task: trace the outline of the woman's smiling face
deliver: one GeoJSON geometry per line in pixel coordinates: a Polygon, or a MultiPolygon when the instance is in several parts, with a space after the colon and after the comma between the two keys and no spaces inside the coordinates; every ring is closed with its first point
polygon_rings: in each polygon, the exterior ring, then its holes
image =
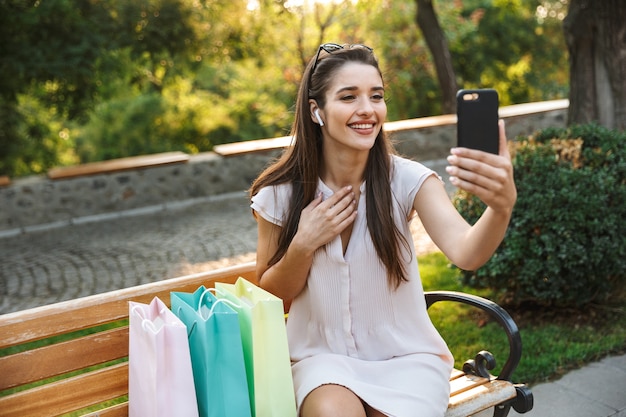
{"type": "Polygon", "coordinates": [[[370,65],[353,62],[348,62],[335,72],[333,80],[325,95],[325,107],[320,112],[325,125],[322,129],[325,146],[344,147],[355,150],[370,151],[386,119],[387,109],[384,97],[383,81],[377,69],[370,65]]]}

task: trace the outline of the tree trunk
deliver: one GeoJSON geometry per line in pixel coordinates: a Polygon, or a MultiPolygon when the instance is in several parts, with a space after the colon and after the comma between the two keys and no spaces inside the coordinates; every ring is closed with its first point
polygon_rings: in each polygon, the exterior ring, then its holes
{"type": "Polygon", "coordinates": [[[570,105],[568,115],[568,124],[596,122],[610,129],[626,130],[626,2],[622,0],[604,0],[600,1],[584,0],[571,0],[567,17],[564,21],[563,26],[570,57],[570,105]]]}
{"type": "Polygon", "coordinates": [[[452,114],[456,112],[456,93],[458,88],[446,37],[442,29],[439,24],[432,0],[416,0],[417,8],[417,13],[416,20],[418,25],[422,32],[428,47],[433,57],[438,80],[442,91],[442,112],[452,114]]]}

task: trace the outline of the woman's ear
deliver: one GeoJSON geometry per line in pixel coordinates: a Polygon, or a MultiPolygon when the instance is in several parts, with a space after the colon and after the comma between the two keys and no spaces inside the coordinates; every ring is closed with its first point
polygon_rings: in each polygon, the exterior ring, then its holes
{"type": "Polygon", "coordinates": [[[320,115],[320,110],[317,104],[314,100],[310,100],[310,106],[311,116],[320,126],[324,126],[324,123],[321,116],[320,115]]]}

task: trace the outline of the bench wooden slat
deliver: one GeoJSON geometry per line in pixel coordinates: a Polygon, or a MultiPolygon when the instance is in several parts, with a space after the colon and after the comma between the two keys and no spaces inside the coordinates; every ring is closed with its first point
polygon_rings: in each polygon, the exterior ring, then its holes
{"type": "Polygon", "coordinates": [[[155,154],[127,157],[72,166],[54,168],[48,171],[48,177],[51,179],[59,179],[123,171],[142,168],[155,167],[178,163],[184,163],[189,161],[190,156],[182,152],[167,152],[155,154]]]}
{"type": "Polygon", "coordinates": [[[100,410],[99,411],[87,414],[82,417],[128,417],[128,401],[120,404],[100,410]]]}
{"type": "Polygon", "coordinates": [[[450,380],[450,385],[451,391],[450,395],[451,397],[473,389],[489,383],[490,382],[488,378],[477,377],[472,375],[466,375],[468,376],[455,378],[450,380]]]}
{"type": "Polygon", "coordinates": [[[118,328],[90,335],[73,340],[39,348],[0,358],[0,370],[2,370],[2,377],[0,381],[0,391],[6,389],[60,375],[118,359],[128,357],[128,326],[118,328]]]}
{"type": "Polygon", "coordinates": [[[451,381],[457,378],[459,378],[465,376],[465,373],[462,371],[457,369],[453,369],[451,373],[450,379],[451,381]]]}
{"type": "Polygon", "coordinates": [[[6,314],[0,317],[0,348],[3,348],[108,323],[128,317],[128,301],[132,300],[148,304],[156,295],[169,306],[169,299],[170,291],[194,292],[201,284],[211,288],[216,281],[234,282],[238,276],[242,276],[252,282],[256,282],[254,262],[217,270],[147,284],[102,294],[95,295],[19,312],[6,314]]]}
{"type": "Polygon", "coordinates": [[[128,363],[123,363],[64,380],[56,383],[38,387],[0,398],[0,409],[3,417],[41,417],[44,410],[47,415],[54,416],[77,410],[126,395],[128,391],[128,363]]]}
{"type": "MultiPolygon", "coordinates": [[[[474,410],[478,399],[486,404],[484,407],[491,407],[507,399],[515,398],[515,390],[510,383],[495,380],[491,381],[485,378],[470,376],[465,375],[462,371],[454,369],[450,378],[451,392],[450,405],[445,417],[466,417],[468,410],[474,410]]],[[[107,409],[88,414],[86,417],[116,417],[120,416],[124,417],[128,416],[128,402],[123,402],[107,409]]],[[[128,368],[128,364],[119,364],[119,368],[124,368],[126,373],[128,368]]],[[[4,405],[0,400],[0,406],[4,405]]]]}
{"type": "Polygon", "coordinates": [[[513,385],[509,381],[493,380],[488,383],[477,386],[472,389],[450,396],[449,407],[444,417],[466,417],[473,414],[478,410],[488,409],[502,403],[507,400],[512,399],[516,397],[516,391],[513,385]]]}

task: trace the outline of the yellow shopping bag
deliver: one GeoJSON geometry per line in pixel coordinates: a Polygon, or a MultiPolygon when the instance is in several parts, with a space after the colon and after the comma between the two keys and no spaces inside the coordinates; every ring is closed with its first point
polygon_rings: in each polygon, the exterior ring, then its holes
{"type": "Polygon", "coordinates": [[[284,316],[283,300],[240,277],[235,284],[215,283],[216,296],[231,301],[239,316],[249,390],[252,413],[254,417],[296,417],[296,407],[284,316]]]}

